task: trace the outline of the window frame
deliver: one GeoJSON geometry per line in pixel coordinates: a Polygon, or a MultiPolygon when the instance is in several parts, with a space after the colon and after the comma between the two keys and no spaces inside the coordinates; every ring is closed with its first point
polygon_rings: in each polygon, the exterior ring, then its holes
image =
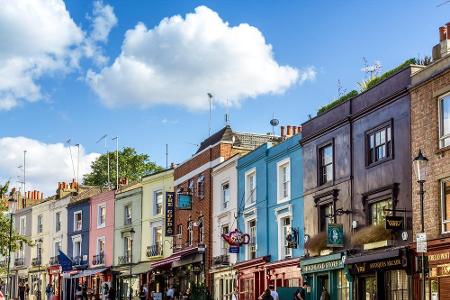
{"type": "Polygon", "coordinates": [[[335,178],[335,154],[334,139],[331,139],[317,146],[316,154],[317,158],[317,185],[318,187],[326,185],[333,185],[335,178]],[[323,180],[322,169],[323,169],[322,162],[322,157],[321,150],[329,146],[330,146],[332,151],[332,164],[331,162],[332,168],[332,176],[331,180],[325,182],[321,181],[323,180]]]}
{"type": "Polygon", "coordinates": [[[282,203],[291,200],[291,166],[290,157],[288,157],[278,162],[277,163],[276,168],[277,166],[277,204],[282,203]],[[286,171],[288,180],[285,182],[281,182],[281,169],[286,166],[286,171]],[[284,184],[287,184],[287,196],[281,195],[284,190],[282,190],[282,186],[284,186],[284,184]]]}
{"type": "Polygon", "coordinates": [[[61,211],[57,211],[56,213],[55,211],[55,232],[60,232],[62,229],[61,215],[61,211]]]}
{"type": "Polygon", "coordinates": [[[102,252],[99,251],[100,246],[99,248],[100,243],[98,242],[102,241],[105,248],[106,246],[106,240],[105,236],[100,236],[102,237],[97,237],[96,242],[96,255],[104,255],[104,251],[102,252]]]}
{"type": "Polygon", "coordinates": [[[106,203],[101,203],[97,205],[97,228],[105,228],[106,226],[106,218],[107,214],[106,209],[106,203]],[[105,212],[105,216],[104,221],[103,223],[100,223],[101,214],[100,213],[101,208],[103,208],[105,212]]]}
{"type": "Polygon", "coordinates": [[[249,218],[246,222],[247,232],[248,232],[250,236],[250,240],[248,244],[247,243],[246,259],[248,260],[256,258],[257,258],[257,219],[255,218],[249,218]],[[255,227],[254,232],[255,232],[254,237],[254,241],[252,244],[252,235],[251,228],[254,226],[251,226],[251,222],[255,222],[254,229],[255,227]],[[253,258],[251,256],[252,253],[254,248],[255,257],[253,258]]]}
{"type": "Polygon", "coordinates": [[[26,231],[27,221],[26,215],[22,216],[20,216],[19,223],[19,234],[22,235],[26,235],[26,231]],[[23,227],[22,229],[22,225],[23,223],[23,227]]]}
{"type": "MultiPolygon", "coordinates": [[[[228,243],[225,239],[221,238],[222,242],[220,252],[223,255],[228,255],[229,244],[228,243]]],[[[227,223],[220,225],[220,234],[228,234],[230,231],[230,227],[228,223],[227,223]]]]}
{"type": "MultiPolygon", "coordinates": [[[[450,217],[447,219],[445,219],[445,213],[447,209],[446,209],[444,205],[445,197],[445,193],[444,189],[445,183],[448,183],[450,187],[450,177],[446,177],[448,178],[444,178],[439,181],[440,187],[440,193],[441,221],[441,234],[449,234],[450,232],[450,230],[445,231],[446,224],[450,224],[450,217]]],[[[450,225],[447,226],[450,228],[450,225]]]]}
{"type": "MultiPolygon", "coordinates": [[[[395,150],[394,143],[394,124],[393,119],[391,119],[379,125],[366,131],[365,132],[365,158],[366,168],[370,168],[383,163],[394,159],[395,150]],[[389,156],[385,156],[384,158],[370,162],[370,143],[369,141],[370,135],[374,134],[385,129],[386,135],[386,140],[384,145],[386,145],[386,153],[389,153],[389,156]],[[391,138],[389,148],[387,141],[387,128],[390,128],[390,134],[391,138]]],[[[376,145],[375,148],[376,151],[376,145]]]]}
{"type": "Polygon", "coordinates": [[[132,225],[133,220],[132,216],[133,208],[132,210],[132,205],[133,204],[129,203],[124,206],[124,225],[132,225]],[[129,223],[128,220],[128,219],[130,219],[129,223]],[[128,211],[128,216],[127,214],[128,211]]]}
{"type": "Polygon", "coordinates": [[[40,213],[37,217],[37,232],[38,234],[43,232],[43,215],[41,214],[40,213]]]}
{"type": "MultiPolygon", "coordinates": [[[[284,235],[284,233],[285,229],[288,225],[290,230],[292,230],[292,215],[289,213],[285,213],[277,216],[278,234],[278,259],[281,260],[288,258],[292,258],[293,253],[293,249],[287,247],[287,243],[286,236],[288,235],[284,235]],[[289,225],[284,224],[288,218],[289,220],[289,225]],[[288,251],[290,253],[285,253],[288,251]]],[[[286,233],[288,232],[287,230],[286,233]]]]}
{"type": "Polygon", "coordinates": [[[153,216],[159,216],[163,214],[164,198],[164,196],[163,189],[158,189],[153,192],[153,216]],[[160,212],[158,213],[157,209],[158,207],[158,194],[161,194],[161,201],[160,212]]]}
{"type": "Polygon", "coordinates": [[[257,176],[256,167],[253,167],[245,172],[244,177],[244,181],[245,187],[244,185],[245,193],[245,203],[246,207],[248,207],[256,204],[257,198],[257,176]],[[253,191],[252,193],[249,189],[249,177],[253,175],[254,177],[254,182],[253,191]]]}
{"type": "MultiPolygon", "coordinates": [[[[391,204],[392,208],[390,209],[394,209],[394,201],[391,196],[385,196],[387,197],[382,197],[373,199],[369,201],[368,201],[367,205],[368,209],[367,214],[367,221],[368,225],[385,225],[383,224],[376,224],[372,223],[372,206],[380,203],[386,201],[391,201],[391,204]]],[[[394,211],[391,211],[390,214],[386,214],[386,216],[393,216],[394,211]]]]}
{"type": "Polygon", "coordinates": [[[189,221],[187,227],[188,231],[187,240],[188,238],[187,242],[188,246],[192,246],[193,244],[193,230],[194,224],[193,226],[193,221],[189,221]]]}
{"type": "Polygon", "coordinates": [[[83,215],[82,210],[78,210],[73,213],[73,232],[83,231],[83,215]],[[79,213],[81,217],[80,220],[81,226],[80,224],[80,229],[77,228],[77,224],[76,215],[78,215],[79,213]]]}
{"type": "Polygon", "coordinates": [[[197,182],[197,195],[199,199],[204,199],[205,197],[205,176],[202,174],[198,177],[197,182]]]}
{"type": "Polygon", "coordinates": [[[438,102],[438,149],[442,149],[445,148],[450,147],[450,143],[449,145],[442,145],[442,142],[446,139],[450,139],[450,133],[446,135],[443,135],[443,116],[442,103],[446,97],[449,102],[450,100],[450,93],[446,93],[446,94],[441,95],[437,98],[438,102]]]}
{"type": "Polygon", "coordinates": [[[77,235],[72,237],[72,258],[75,259],[77,257],[81,257],[82,255],[82,239],[81,235],[77,235]],[[76,243],[79,243],[79,251],[78,255],[75,255],[75,247],[76,243]]]}
{"type": "Polygon", "coordinates": [[[226,181],[221,184],[221,199],[222,201],[221,206],[222,210],[230,209],[229,208],[229,207],[231,199],[231,190],[230,181],[226,181]],[[226,199],[225,191],[227,190],[228,192],[228,197],[227,201],[225,201],[226,199]],[[223,188],[227,185],[227,189],[223,188]]]}

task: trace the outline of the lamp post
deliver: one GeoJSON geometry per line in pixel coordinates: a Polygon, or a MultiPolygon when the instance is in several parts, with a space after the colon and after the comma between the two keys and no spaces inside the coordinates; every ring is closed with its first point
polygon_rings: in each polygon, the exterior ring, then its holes
{"type": "Polygon", "coordinates": [[[14,198],[14,192],[11,192],[10,196],[8,200],[8,210],[10,219],[9,234],[8,254],[7,273],[6,291],[6,300],[10,298],[11,285],[10,274],[11,255],[12,241],[12,235],[13,217],[16,211],[17,202],[14,198]]]}
{"type": "MultiPolygon", "coordinates": [[[[419,182],[419,192],[421,208],[421,232],[425,234],[424,223],[424,185],[427,172],[427,168],[428,160],[423,154],[419,148],[419,152],[416,158],[414,158],[414,169],[417,179],[418,184],[419,182]]],[[[422,285],[421,300],[425,300],[425,289],[426,285],[425,272],[425,256],[423,251],[421,254],[421,261],[422,281],[422,285]]]]}
{"type": "Polygon", "coordinates": [[[133,252],[134,236],[135,232],[134,228],[131,228],[130,232],[131,244],[129,258],[129,276],[130,276],[129,280],[130,284],[129,291],[129,300],[132,300],[132,274],[133,252]]]}

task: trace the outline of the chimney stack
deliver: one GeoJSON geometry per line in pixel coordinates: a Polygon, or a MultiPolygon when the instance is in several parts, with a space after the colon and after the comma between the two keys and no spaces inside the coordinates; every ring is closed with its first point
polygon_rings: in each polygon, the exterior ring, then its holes
{"type": "Polygon", "coordinates": [[[445,26],[441,26],[440,28],[439,26],[439,30],[440,42],[444,41],[446,38],[446,28],[445,26]]]}
{"type": "Polygon", "coordinates": [[[443,26],[439,27],[439,43],[433,47],[432,51],[432,55],[433,61],[434,61],[438,60],[447,55],[450,53],[450,22],[443,26]]]}
{"type": "Polygon", "coordinates": [[[285,136],[289,137],[292,136],[292,126],[291,125],[287,125],[287,135],[285,136]]]}
{"type": "Polygon", "coordinates": [[[284,139],[285,135],[285,126],[281,126],[280,129],[280,133],[281,137],[283,137],[284,139]]]}

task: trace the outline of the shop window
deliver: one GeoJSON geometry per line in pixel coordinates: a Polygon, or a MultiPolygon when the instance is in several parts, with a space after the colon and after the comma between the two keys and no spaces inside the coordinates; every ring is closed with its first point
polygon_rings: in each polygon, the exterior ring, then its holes
{"type": "Polygon", "coordinates": [[[392,203],[392,199],[387,199],[379,201],[373,202],[369,204],[370,218],[370,224],[373,225],[383,225],[384,227],[386,216],[392,215],[393,204],[392,203]]]}
{"type": "Polygon", "coordinates": [[[246,203],[249,205],[254,204],[256,201],[256,170],[254,169],[245,174],[245,193],[246,203]]]}
{"type": "Polygon", "coordinates": [[[449,233],[450,231],[450,178],[441,181],[441,197],[442,219],[442,232],[445,233],[449,233]]]}
{"type": "Polygon", "coordinates": [[[256,258],[256,247],[257,243],[256,228],[256,220],[252,220],[248,222],[248,230],[250,237],[250,241],[248,247],[248,259],[252,259],[256,258]]]}
{"type": "Polygon", "coordinates": [[[229,205],[230,199],[230,186],[229,182],[225,182],[227,183],[222,184],[222,207],[223,209],[227,209],[229,205]]]}
{"type": "Polygon", "coordinates": [[[447,95],[439,99],[439,147],[441,148],[445,147],[450,146],[450,95],[447,95]]]}
{"type": "Polygon", "coordinates": [[[322,185],[332,181],[333,179],[333,145],[334,144],[330,143],[326,145],[319,148],[319,171],[318,169],[319,177],[319,185],[322,185]]]}
{"type": "Polygon", "coordinates": [[[367,163],[369,166],[376,163],[392,158],[392,153],[393,153],[391,133],[392,129],[391,122],[376,128],[368,132],[366,136],[367,142],[367,163]]]}
{"type": "Polygon", "coordinates": [[[337,299],[340,300],[345,300],[349,299],[349,282],[348,282],[343,270],[340,270],[337,275],[338,275],[337,282],[337,299]]]}
{"type": "Polygon", "coordinates": [[[198,197],[201,199],[203,199],[205,195],[205,177],[202,175],[200,175],[198,180],[197,183],[198,193],[198,197]]]}
{"type": "Polygon", "coordinates": [[[278,199],[277,197],[278,202],[289,200],[290,196],[290,165],[289,158],[278,163],[277,173],[278,185],[278,199]]]}
{"type": "Polygon", "coordinates": [[[388,295],[387,299],[404,300],[408,299],[408,278],[405,270],[395,270],[386,272],[386,278],[388,285],[386,286],[391,287],[387,291],[388,295]]]}
{"type": "Polygon", "coordinates": [[[333,223],[334,221],[333,210],[334,212],[333,203],[331,202],[327,202],[329,203],[324,203],[320,205],[319,206],[319,232],[321,232],[326,231],[328,223],[333,223]]]}

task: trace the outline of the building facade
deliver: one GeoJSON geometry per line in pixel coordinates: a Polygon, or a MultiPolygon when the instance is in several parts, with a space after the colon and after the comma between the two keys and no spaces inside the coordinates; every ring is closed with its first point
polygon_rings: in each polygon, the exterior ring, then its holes
{"type": "Polygon", "coordinates": [[[72,260],[74,264],[74,269],[81,270],[88,268],[89,243],[90,221],[90,198],[82,194],[73,198],[67,207],[67,229],[68,227],[67,236],[67,254],[72,260]]]}
{"type": "MultiPolygon", "coordinates": [[[[450,240],[449,236],[450,230],[450,158],[449,154],[450,146],[450,72],[450,24],[439,29],[440,33],[440,40],[433,50],[433,60],[432,64],[424,68],[412,76],[411,100],[411,135],[412,143],[410,161],[415,158],[420,149],[428,159],[427,173],[424,184],[424,228],[427,235],[428,247],[426,255],[428,259],[428,273],[426,277],[426,299],[450,299],[450,240]]],[[[422,220],[420,199],[418,194],[419,188],[417,177],[413,172],[412,190],[413,190],[412,205],[414,225],[414,234],[422,231],[421,224],[422,220]]],[[[416,274],[414,284],[415,299],[419,299],[422,291],[422,280],[420,275],[416,274]]],[[[415,249],[415,243],[411,246],[415,249]]],[[[422,271],[417,267],[418,272],[422,271]]]]}

